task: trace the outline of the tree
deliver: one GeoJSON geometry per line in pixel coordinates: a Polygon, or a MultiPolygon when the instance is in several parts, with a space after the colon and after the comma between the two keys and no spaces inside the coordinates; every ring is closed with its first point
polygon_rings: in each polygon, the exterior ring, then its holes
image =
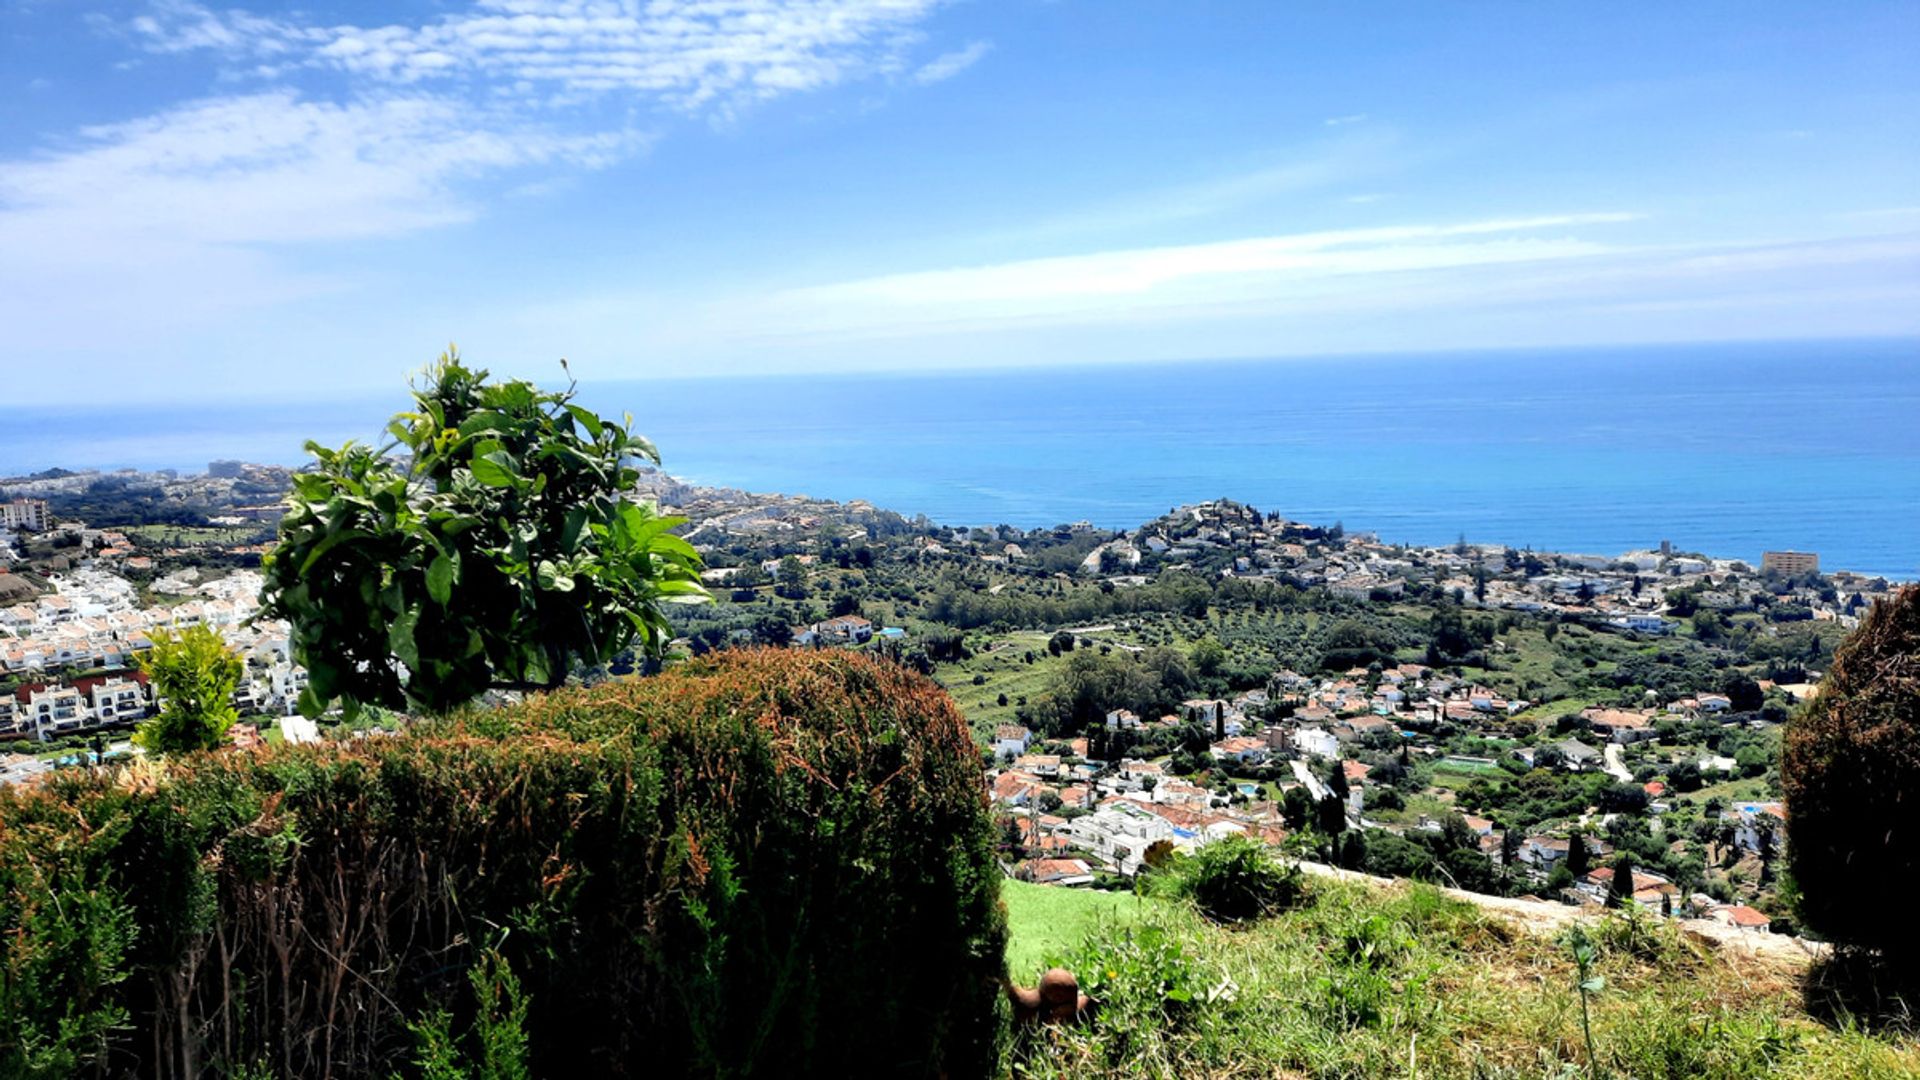
{"type": "Polygon", "coordinates": [[[1576,878],[1583,876],[1589,871],[1589,852],[1586,846],[1583,833],[1577,829],[1570,834],[1568,856],[1566,862],[1569,872],[1576,878]]]}
{"type": "Polygon", "coordinates": [[[1345,869],[1357,871],[1363,870],[1367,862],[1367,846],[1364,833],[1357,831],[1347,831],[1335,846],[1337,851],[1337,865],[1345,869]]]}
{"type": "Polygon", "coordinates": [[[1315,807],[1315,825],[1319,832],[1330,838],[1336,837],[1347,828],[1346,809],[1344,801],[1332,794],[1320,798],[1315,807]]]}
{"type": "Polygon", "coordinates": [[[277,545],[265,560],[261,616],[290,622],[293,654],[311,675],[300,709],[313,716],[340,699],[351,710],[367,704],[442,714],[491,688],[532,689],[559,687],[575,663],[597,664],[631,648],[657,658],[672,635],[663,604],[705,602],[696,551],[670,530],[684,521],[625,498],[639,479],[634,459],[660,460],[652,444],[574,403],[574,390],[548,392],[524,381],[488,383],[488,372],[466,368],[451,349],[426,371],[413,393],[415,409],[395,415],[387,429],[395,441],[380,449],[351,442],[336,450],[308,442],[315,466],[297,474],[277,545]]]}
{"type": "Polygon", "coordinates": [[[1330,792],[1344,802],[1350,796],[1350,786],[1346,774],[1343,761],[1335,760],[1329,764],[1327,775],[1327,782],[1330,792]]]}
{"type": "Polygon", "coordinates": [[[1603,813],[1639,814],[1645,813],[1651,799],[1643,786],[1627,783],[1611,783],[1597,793],[1597,804],[1603,813]]]}
{"type": "Polygon", "coordinates": [[[162,703],[158,715],[140,725],[133,737],[135,744],[155,754],[172,754],[211,749],[222,745],[230,728],[239,719],[232,699],[245,666],[220,635],[205,626],[195,625],[178,634],[155,633],[152,649],[138,659],[139,667],[148,674],[155,696],[162,703]]]}
{"type": "Polygon", "coordinates": [[[1210,678],[1218,674],[1227,661],[1227,654],[1221,643],[1211,635],[1201,637],[1190,650],[1190,660],[1195,672],[1204,677],[1210,678]]]}
{"type": "Polygon", "coordinates": [[[1296,785],[1286,789],[1282,795],[1281,806],[1281,817],[1288,829],[1297,831],[1306,827],[1313,812],[1313,801],[1303,785],[1296,785]]]}
{"type": "Polygon", "coordinates": [[[1622,908],[1633,902],[1634,888],[1632,858],[1623,853],[1614,860],[1612,877],[1605,903],[1608,908],[1622,908]]]}
{"type": "Polygon", "coordinates": [[[1689,759],[1672,764],[1668,770],[1666,783],[1673,791],[1684,793],[1699,790],[1704,784],[1704,779],[1697,763],[1689,759]]]}
{"type": "Polygon", "coordinates": [[[1724,684],[1723,690],[1729,700],[1731,710],[1738,712],[1751,712],[1759,709],[1764,700],[1764,693],[1756,681],[1750,676],[1743,673],[1734,673],[1724,684]]]}
{"type": "Polygon", "coordinates": [[[1885,898],[1913,896],[1920,885],[1920,815],[1913,812],[1915,792],[1920,792],[1920,586],[1906,586],[1892,600],[1878,602],[1836,652],[1818,694],[1784,729],[1780,773],[1785,797],[1787,866],[1800,891],[1798,907],[1802,924],[1838,942],[1867,948],[1904,961],[1920,957],[1920,928],[1902,906],[1885,898]]]}

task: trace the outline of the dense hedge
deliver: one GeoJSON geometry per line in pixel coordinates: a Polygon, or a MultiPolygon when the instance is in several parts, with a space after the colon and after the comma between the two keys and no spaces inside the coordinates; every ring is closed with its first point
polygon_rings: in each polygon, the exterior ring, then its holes
{"type": "Polygon", "coordinates": [[[472,1058],[503,1022],[524,1034],[533,1075],[979,1074],[992,1068],[1005,931],[976,749],[950,700],[929,682],[892,666],[844,654],[730,653],[650,679],[558,694],[397,739],[195,758],[167,767],[63,777],[35,793],[0,795],[0,1075],[351,1075],[409,1073],[434,1027],[472,1058]],[[521,1021],[499,1002],[525,1000],[521,1021]]]}
{"type": "Polygon", "coordinates": [[[1920,586],[1908,586],[1891,600],[1877,603],[1855,631],[1839,648],[1816,697],[1785,727],[1781,761],[1791,873],[1800,893],[1800,914],[1807,926],[1836,941],[1875,949],[1908,960],[1920,960],[1920,928],[1904,905],[1920,888],[1920,586]]]}

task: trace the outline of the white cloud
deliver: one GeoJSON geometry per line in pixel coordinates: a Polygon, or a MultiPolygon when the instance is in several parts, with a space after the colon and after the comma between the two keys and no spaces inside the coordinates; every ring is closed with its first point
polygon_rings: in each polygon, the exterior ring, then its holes
{"type": "Polygon", "coordinates": [[[323,25],[304,15],[213,8],[188,0],[159,0],[122,25],[91,16],[90,25],[131,39],[151,54],[214,56],[222,66],[217,86],[255,85],[261,90],[185,102],[136,120],[81,129],[34,155],[0,160],[0,319],[17,347],[174,332],[321,292],[367,286],[306,269],[326,261],[325,245],[387,238],[476,219],[492,197],[536,197],[562,189],[580,173],[631,155],[650,141],[635,126],[651,106],[724,118],[751,103],[876,75],[905,77],[908,52],[924,44],[916,26],[943,0],[488,0],[427,21],[376,26],[323,25]],[[312,76],[333,73],[319,91],[312,76]],[[281,89],[298,76],[303,90],[281,89]]]}
{"type": "Polygon", "coordinates": [[[798,309],[850,302],[882,308],[976,309],[981,305],[1006,305],[1023,310],[1112,301],[1123,296],[1129,305],[1193,302],[1196,290],[1211,296],[1271,291],[1301,277],[1376,273],[1588,256],[1609,250],[1604,244],[1568,237],[1522,237],[1509,235],[1633,220],[1630,214],[1608,213],[1308,233],[1033,259],[995,265],[899,274],[795,291],[784,299],[798,309]]]}
{"type": "Polygon", "coordinates": [[[1329,117],[1323,121],[1324,126],[1331,127],[1346,126],[1363,122],[1369,118],[1367,113],[1356,113],[1341,116],[1329,117]]]}
{"type": "MultiPolygon", "coordinates": [[[[927,344],[1024,330],[1056,334],[1074,326],[1093,339],[1118,327],[1192,322],[1199,312],[1233,321],[1257,313],[1313,308],[1364,293],[1374,298],[1406,288],[1408,278],[1431,274],[1459,283],[1504,267],[1537,267],[1600,258],[1618,249],[1571,233],[1633,219],[1634,214],[1596,213],[1250,237],[1214,243],[1111,250],[968,267],[906,272],[746,295],[667,298],[652,294],[615,294],[534,308],[523,316],[525,325],[549,331],[562,326],[629,343],[637,351],[715,356],[733,364],[773,344],[831,351],[835,343],[901,342],[903,358],[927,344]],[[634,325],[655,326],[642,341],[632,339],[634,325]]],[[[1184,355],[1209,355],[1204,330],[1184,355]]]]}
{"type": "Polygon", "coordinates": [[[1566,235],[1623,220],[1629,215],[1563,215],[1558,217],[1253,238],[1221,244],[1106,252],[951,270],[898,274],[765,294],[727,297],[671,296],[639,291],[537,305],[504,315],[485,332],[504,348],[527,350],[561,339],[593,343],[593,354],[617,376],[620,356],[671,355],[707,374],[792,370],[878,370],[1271,356],[1361,351],[1917,333],[1920,322],[1896,285],[1920,271],[1920,238],[1841,240],[1735,247],[1617,246],[1566,235]]]}
{"type": "Polygon", "coordinates": [[[915,82],[921,85],[930,85],[950,78],[966,70],[991,52],[992,44],[986,41],[975,41],[963,48],[942,55],[920,68],[913,76],[915,82]]]}
{"type": "MultiPolygon", "coordinates": [[[[232,10],[214,11],[183,0],[165,0],[153,13],[135,20],[131,29],[154,51],[210,50],[234,59],[278,58],[346,72],[371,82],[405,85],[461,77],[530,84],[576,95],[637,94],[687,112],[711,105],[724,109],[904,68],[905,51],[919,39],[914,29],[942,0],[657,0],[643,5],[605,0],[484,0],[468,11],[413,25],[319,27],[232,10]]],[[[962,52],[929,64],[956,63],[953,72],[980,57],[962,52]]]]}
{"type": "Polygon", "coordinates": [[[470,220],[479,210],[463,191],[469,179],[535,166],[597,167],[635,150],[644,140],[631,132],[562,136],[432,95],[394,95],[341,105],[301,100],[288,90],[203,100],[131,122],[83,129],[62,151],[0,163],[0,280],[0,317],[21,340],[40,328],[53,336],[122,331],[151,319],[166,324],[333,287],[333,282],[281,268],[279,247],[393,235],[470,220]]]}
{"type": "Polygon", "coordinates": [[[452,101],[428,96],[395,96],[347,105],[303,101],[287,90],[200,101],[136,121],[84,129],[66,152],[0,163],[0,223],[15,230],[29,225],[58,233],[69,242],[90,235],[136,236],[199,244],[290,242],[385,234],[467,219],[474,210],[454,194],[453,182],[466,176],[524,165],[562,162],[591,167],[630,149],[635,137],[616,134],[559,136],[497,117],[483,117],[452,101]]]}

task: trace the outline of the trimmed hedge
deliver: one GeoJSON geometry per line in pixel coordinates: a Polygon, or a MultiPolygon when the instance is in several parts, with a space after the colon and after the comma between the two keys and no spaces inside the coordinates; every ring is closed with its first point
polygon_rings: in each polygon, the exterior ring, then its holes
{"type": "Polygon", "coordinates": [[[59,776],[37,792],[0,794],[0,1075],[382,1075],[422,1068],[433,1033],[473,1061],[523,1036],[531,1075],[980,1075],[995,1067],[1005,929],[977,749],[951,701],[933,683],[893,666],[845,653],[729,653],[648,679],[550,695],[399,738],[197,757],[166,766],[59,776]]]}
{"type": "Polygon", "coordinates": [[[1908,586],[1890,600],[1876,603],[1857,629],[1842,643],[1816,696],[1785,726],[1781,762],[1791,874],[1799,892],[1799,912],[1806,925],[1836,942],[1873,949],[1905,961],[1920,960],[1920,929],[1902,903],[1920,888],[1920,586],[1908,586]]]}

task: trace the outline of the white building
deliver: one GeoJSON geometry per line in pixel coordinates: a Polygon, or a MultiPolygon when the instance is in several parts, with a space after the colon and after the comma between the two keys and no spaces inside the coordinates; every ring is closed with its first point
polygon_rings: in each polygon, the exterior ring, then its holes
{"type": "Polygon", "coordinates": [[[144,689],[137,680],[121,677],[110,677],[91,686],[92,711],[95,722],[102,724],[137,720],[144,716],[146,709],[146,697],[144,689]]]}
{"type": "Polygon", "coordinates": [[[1340,757],[1340,749],[1338,739],[1330,733],[1317,727],[1302,727],[1292,735],[1293,746],[1303,753],[1322,758],[1333,759],[1340,757]]]}
{"type": "Polygon", "coordinates": [[[1032,735],[1028,729],[1020,725],[1003,724],[998,726],[995,734],[994,751],[995,757],[1005,757],[1016,758],[1026,753],[1032,735]]]}
{"type": "Polygon", "coordinates": [[[46,500],[19,498],[0,505],[0,527],[10,531],[44,532],[51,528],[52,520],[46,500]]]}
{"type": "Polygon", "coordinates": [[[1173,828],[1166,820],[1146,811],[1122,804],[1108,806],[1070,822],[1066,830],[1079,842],[1108,859],[1122,875],[1136,873],[1142,865],[1147,848],[1159,841],[1177,841],[1173,828]]]}
{"type": "Polygon", "coordinates": [[[69,686],[48,687],[30,692],[27,709],[37,735],[43,740],[77,731],[90,725],[92,716],[79,690],[69,686]]]}

